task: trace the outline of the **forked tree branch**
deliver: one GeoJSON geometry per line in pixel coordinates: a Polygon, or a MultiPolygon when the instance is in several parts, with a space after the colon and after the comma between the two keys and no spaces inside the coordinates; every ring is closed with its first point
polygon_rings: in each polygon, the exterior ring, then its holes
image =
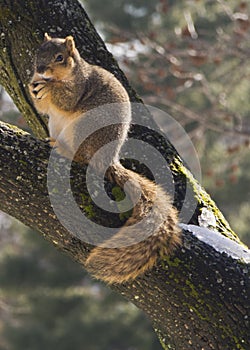
{"type": "MultiPolygon", "coordinates": [[[[132,283],[111,286],[117,291],[146,312],[152,321],[164,348],[179,349],[247,349],[249,345],[249,314],[250,308],[248,296],[249,290],[249,267],[248,252],[235,242],[231,253],[224,253],[205,237],[216,237],[208,231],[199,231],[196,235],[184,230],[182,247],[178,249],[172,257],[164,257],[153,270],[132,283]]],[[[21,2],[14,0],[0,0],[0,80],[28,121],[36,137],[46,137],[46,120],[36,114],[30,102],[27,91],[27,83],[32,73],[32,63],[34,51],[42,39],[44,31],[59,36],[73,35],[84,58],[93,63],[99,64],[114,73],[127,89],[132,101],[140,101],[104,45],[82,8],[76,0],[51,1],[48,8],[48,1],[25,0],[21,2]]],[[[47,185],[47,169],[50,152],[50,148],[45,142],[0,123],[0,209],[41,232],[44,237],[79,263],[83,264],[91,245],[76,237],[65,229],[55,215],[50,202],[47,185]]],[[[155,133],[134,125],[129,136],[140,139],[149,140],[154,147],[159,149],[169,164],[175,181],[175,202],[178,208],[182,207],[187,187],[191,189],[191,196],[198,202],[190,222],[196,225],[202,209],[208,210],[215,218],[215,229],[232,239],[225,238],[221,245],[227,246],[231,240],[239,241],[214,203],[183,165],[175,150],[167,140],[159,139],[155,133]]],[[[84,169],[75,166],[72,172],[73,183],[72,188],[84,211],[89,205],[89,195],[84,185],[84,169]]],[[[101,221],[107,225],[117,224],[117,218],[108,215],[101,221]]],[[[100,213],[96,207],[92,205],[93,215],[97,218],[100,213]]],[[[145,112],[148,124],[153,125],[149,115],[145,112]]],[[[189,226],[184,229],[195,230],[189,226]]],[[[222,236],[217,234],[218,239],[222,236]]]]}

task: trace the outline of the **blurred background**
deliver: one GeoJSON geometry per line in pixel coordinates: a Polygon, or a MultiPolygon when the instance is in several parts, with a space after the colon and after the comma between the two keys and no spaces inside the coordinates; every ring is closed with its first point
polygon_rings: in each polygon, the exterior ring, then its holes
{"type": "MultiPolygon", "coordinates": [[[[83,4],[89,16],[133,86],[146,103],[157,107],[171,115],[186,129],[197,151],[202,171],[202,184],[211,195],[233,228],[245,244],[250,245],[250,146],[250,97],[250,45],[249,2],[236,0],[181,0],[177,2],[173,0],[106,0],[104,4],[97,0],[84,0],[83,4]]],[[[92,280],[78,265],[58,252],[33,231],[0,212],[0,350],[82,349],[93,350],[155,350],[162,349],[146,317],[131,304],[112,292],[102,284],[92,280]]],[[[26,123],[4,90],[0,86],[0,119],[27,129],[26,123]]]]}

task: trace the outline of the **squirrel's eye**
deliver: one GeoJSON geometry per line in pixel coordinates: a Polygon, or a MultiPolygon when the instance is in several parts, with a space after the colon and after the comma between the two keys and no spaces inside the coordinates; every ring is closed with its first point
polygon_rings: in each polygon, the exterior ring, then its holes
{"type": "Polygon", "coordinates": [[[55,62],[63,62],[64,58],[62,54],[58,54],[55,59],[55,62]]]}

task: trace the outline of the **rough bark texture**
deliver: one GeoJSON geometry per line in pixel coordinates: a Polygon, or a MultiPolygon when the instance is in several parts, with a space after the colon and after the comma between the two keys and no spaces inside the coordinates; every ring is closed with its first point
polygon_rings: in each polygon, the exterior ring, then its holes
{"type": "MultiPolygon", "coordinates": [[[[183,232],[183,245],[173,257],[163,259],[155,269],[133,283],[112,287],[146,312],[151,319],[165,349],[248,349],[250,345],[249,334],[249,265],[244,261],[240,261],[218,251],[211,246],[201,241],[188,232],[183,232]]],[[[47,133],[45,120],[36,114],[27,94],[27,83],[32,73],[32,63],[35,49],[41,41],[44,31],[56,36],[73,35],[83,57],[90,62],[99,64],[113,73],[121,80],[128,91],[133,102],[139,100],[91,24],[85,12],[76,0],[48,1],[28,1],[0,0],[0,82],[10,94],[20,111],[24,114],[36,137],[43,138],[47,133]]],[[[61,225],[53,211],[48,195],[47,182],[47,168],[50,149],[48,145],[29,135],[0,124],[0,209],[17,218],[25,224],[38,230],[59,249],[67,253],[82,265],[91,247],[73,236],[61,225]]],[[[148,140],[154,147],[159,148],[172,169],[176,189],[175,200],[177,207],[181,208],[187,186],[192,189],[192,195],[197,201],[197,208],[190,222],[197,224],[201,208],[207,208],[216,216],[216,229],[237,242],[238,239],[210,198],[184,167],[174,149],[169,143],[148,130],[135,126],[131,132],[131,137],[148,140]]],[[[73,187],[83,209],[87,210],[91,206],[92,215],[99,220],[100,213],[97,208],[90,203],[86,189],[82,184],[84,180],[84,169],[80,169],[76,166],[72,172],[74,179],[73,187]]],[[[101,220],[108,225],[117,224],[117,219],[110,215],[101,220]]],[[[150,124],[150,117],[146,115],[150,124]]]]}

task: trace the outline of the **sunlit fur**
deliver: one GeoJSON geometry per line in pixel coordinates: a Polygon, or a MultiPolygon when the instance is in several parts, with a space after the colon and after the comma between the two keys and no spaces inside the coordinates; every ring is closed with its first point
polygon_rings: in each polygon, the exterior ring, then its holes
{"type": "MultiPolygon", "coordinates": [[[[86,268],[97,278],[109,283],[121,283],[132,280],[142,275],[153,267],[162,256],[170,254],[181,241],[181,233],[178,227],[177,211],[172,205],[169,197],[160,186],[133,172],[124,168],[118,161],[119,151],[126,138],[131,118],[129,97],[126,91],[119,81],[109,72],[100,67],[88,64],[80,55],[71,36],[61,39],[57,38],[53,39],[47,34],[45,34],[44,42],[38,50],[34,75],[29,86],[30,92],[35,106],[40,113],[49,115],[49,129],[52,145],[55,145],[58,152],[66,157],[71,157],[76,141],[80,136],[79,126],[88,111],[106,104],[117,103],[125,107],[118,110],[114,118],[118,117],[123,123],[110,126],[104,130],[100,129],[95,135],[82,144],[75,155],[74,160],[83,163],[88,163],[98,149],[107,143],[111,139],[118,140],[117,146],[109,154],[111,165],[108,172],[109,179],[122,187],[128,179],[131,183],[129,193],[132,198],[139,184],[141,190],[141,196],[126,224],[110,239],[91,251],[86,261],[86,268]],[[150,225],[155,225],[155,229],[148,237],[142,236],[146,232],[150,232],[150,225]],[[139,233],[133,224],[137,222],[143,222],[139,233]],[[58,54],[63,54],[63,62],[57,62],[56,58],[58,54]]],[[[97,114],[94,118],[101,118],[103,114],[97,114]]],[[[98,162],[97,167],[101,166],[98,162]]]]}
{"type": "Polygon", "coordinates": [[[115,235],[108,241],[104,243],[105,247],[99,246],[93,249],[86,262],[87,269],[97,278],[109,283],[122,283],[136,278],[155,266],[159,258],[171,254],[176,247],[181,243],[180,229],[178,227],[177,210],[172,206],[171,201],[167,194],[158,186],[154,183],[118,165],[114,165],[112,171],[116,183],[123,187],[125,180],[132,179],[140,185],[142,192],[141,198],[134,208],[132,216],[127,221],[125,226],[115,235]],[[127,231],[127,227],[143,220],[142,231],[142,236],[148,230],[148,226],[152,225],[151,220],[146,217],[152,209],[152,215],[156,220],[160,216],[162,222],[158,229],[150,236],[135,243],[133,237],[140,238],[140,232],[132,231],[128,238],[127,231]],[[125,241],[127,245],[130,239],[132,245],[120,247],[125,241]],[[114,246],[118,248],[108,248],[107,245],[114,246]]]}

